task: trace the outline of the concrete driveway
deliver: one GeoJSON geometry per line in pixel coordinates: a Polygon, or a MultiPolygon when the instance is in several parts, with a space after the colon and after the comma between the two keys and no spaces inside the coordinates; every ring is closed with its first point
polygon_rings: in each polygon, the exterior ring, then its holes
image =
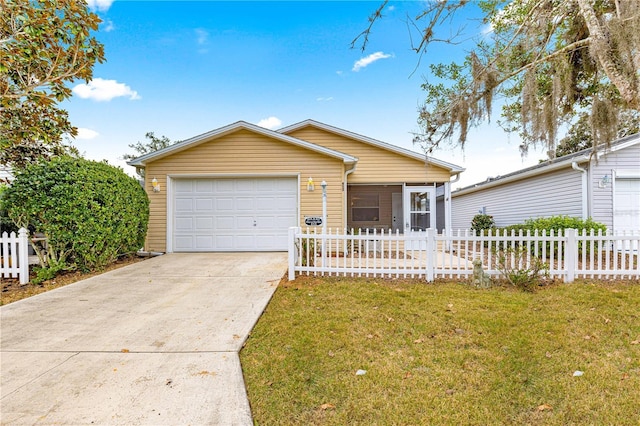
{"type": "Polygon", "coordinates": [[[252,424],[238,353],[286,271],[286,253],[190,253],[163,255],[30,298],[0,307],[1,335],[0,424],[10,424],[244,425],[252,424]]]}

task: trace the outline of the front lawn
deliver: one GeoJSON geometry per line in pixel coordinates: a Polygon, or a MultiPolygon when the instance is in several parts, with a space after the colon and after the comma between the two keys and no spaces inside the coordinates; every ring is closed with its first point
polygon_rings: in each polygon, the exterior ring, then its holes
{"type": "Polygon", "coordinates": [[[640,420],[640,287],[639,283],[599,283],[581,282],[552,286],[531,294],[503,288],[476,290],[457,283],[433,284],[378,280],[300,278],[293,282],[282,282],[240,354],[254,420],[259,424],[369,424],[522,424],[545,425],[587,424],[638,425],[640,420]]]}

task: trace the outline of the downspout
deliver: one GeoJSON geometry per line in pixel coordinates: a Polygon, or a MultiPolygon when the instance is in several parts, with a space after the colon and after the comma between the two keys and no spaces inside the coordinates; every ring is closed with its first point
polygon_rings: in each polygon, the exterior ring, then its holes
{"type": "Polygon", "coordinates": [[[347,181],[348,177],[351,173],[355,172],[357,166],[357,162],[354,162],[352,168],[348,170],[346,170],[344,174],[343,187],[343,213],[344,227],[346,230],[348,225],[347,222],[347,200],[348,202],[347,195],[347,181]]]}
{"type": "MultiPolygon", "coordinates": [[[[452,234],[451,226],[452,222],[452,212],[451,189],[451,184],[459,181],[461,172],[459,172],[455,175],[455,179],[445,182],[445,192],[444,196],[445,206],[445,228],[446,234],[449,238],[452,234]]],[[[452,241],[448,240],[447,249],[449,251],[451,251],[451,242],[452,241]]]]}
{"type": "Polygon", "coordinates": [[[588,196],[587,177],[587,170],[578,166],[578,163],[574,161],[571,165],[572,169],[581,173],[582,173],[581,187],[582,189],[582,219],[586,220],[589,216],[589,212],[588,210],[589,206],[588,202],[589,200],[588,196]]]}

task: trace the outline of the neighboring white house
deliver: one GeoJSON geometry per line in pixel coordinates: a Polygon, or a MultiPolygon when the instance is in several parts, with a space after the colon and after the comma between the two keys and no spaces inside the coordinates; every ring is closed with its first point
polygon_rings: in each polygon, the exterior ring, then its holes
{"type": "Polygon", "coordinates": [[[452,192],[452,229],[469,229],[474,216],[480,212],[492,215],[498,227],[521,223],[527,219],[560,215],[593,219],[606,225],[608,229],[615,231],[640,231],[640,134],[636,134],[612,142],[609,147],[600,149],[595,152],[590,148],[506,175],[495,178],[452,192]]]}

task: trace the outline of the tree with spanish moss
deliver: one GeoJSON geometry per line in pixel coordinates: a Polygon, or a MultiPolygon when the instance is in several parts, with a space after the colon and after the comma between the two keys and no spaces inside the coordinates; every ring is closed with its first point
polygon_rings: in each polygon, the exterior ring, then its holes
{"type": "MultiPolygon", "coordinates": [[[[476,40],[462,63],[430,64],[432,78],[422,84],[427,96],[425,102],[419,109],[418,122],[421,130],[414,138],[427,152],[446,142],[453,142],[464,148],[469,129],[490,120],[495,98],[502,104],[499,124],[508,132],[518,132],[522,140],[521,151],[524,156],[530,147],[545,146],[551,158],[554,154],[560,128],[576,122],[579,117],[586,115],[593,145],[606,144],[615,138],[622,113],[640,110],[640,0],[485,0],[473,3],[466,0],[426,2],[423,12],[409,19],[410,27],[419,31],[418,43],[411,47],[422,57],[433,42],[453,43],[455,38],[441,36],[449,28],[445,25],[466,8],[478,6],[483,14],[483,23],[491,28],[489,34],[476,40]]],[[[387,0],[369,18],[369,26],[352,43],[365,49],[376,21],[382,18],[387,0]]]]}

